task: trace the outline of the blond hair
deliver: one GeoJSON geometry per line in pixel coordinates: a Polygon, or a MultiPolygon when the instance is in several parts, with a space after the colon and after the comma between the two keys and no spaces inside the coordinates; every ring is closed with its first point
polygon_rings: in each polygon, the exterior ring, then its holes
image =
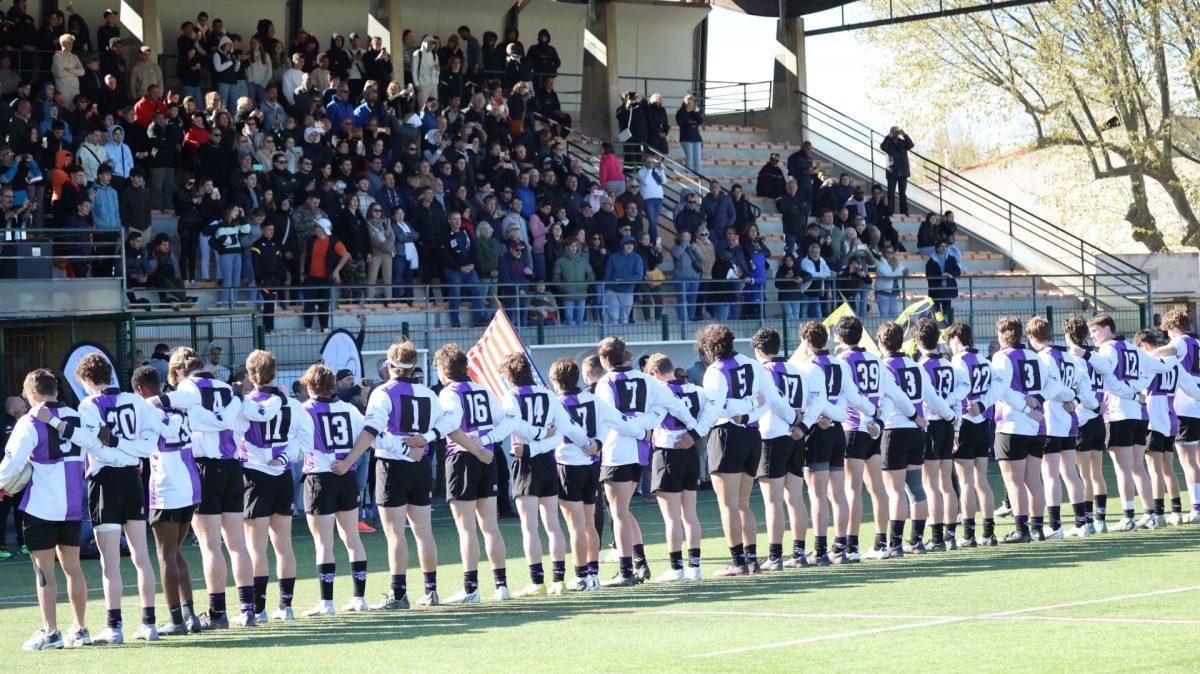
{"type": "Polygon", "coordinates": [[[272,353],[264,350],[254,350],[246,357],[245,366],[249,380],[257,386],[267,385],[276,379],[277,363],[272,353]]]}

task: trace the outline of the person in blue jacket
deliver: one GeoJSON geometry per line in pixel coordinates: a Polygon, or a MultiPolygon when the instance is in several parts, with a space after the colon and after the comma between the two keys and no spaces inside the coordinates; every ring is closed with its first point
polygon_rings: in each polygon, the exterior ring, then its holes
{"type": "Polygon", "coordinates": [[[635,285],[644,279],[644,263],[642,257],[635,252],[636,242],[632,236],[624,236],[620,242],[620,251],[613,253],[606,262],[604,278],[605,284],[604,299],[606,315],[610,322],[621,324],[628,324],[633,304],[633,297],[635,285]]]}

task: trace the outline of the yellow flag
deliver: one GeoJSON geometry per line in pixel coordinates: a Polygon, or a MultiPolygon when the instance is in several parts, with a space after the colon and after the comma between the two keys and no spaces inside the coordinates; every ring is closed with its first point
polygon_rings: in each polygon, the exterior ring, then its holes
{"type": "MultiPolygon", "coordinates": [[[[834,328],[843,317],[856,317],[855,313],[848,303],[844,302],[822,322],[829,332],[831,342],[834,328]]],[[[869,334],[864,330],[859,346],[878,356],[883,355],[869,334]]],[[[800,344],[788,361],[793,364],[798,365],[804,362],[811,354],[808,354],[803,344],[800,344]]]]}

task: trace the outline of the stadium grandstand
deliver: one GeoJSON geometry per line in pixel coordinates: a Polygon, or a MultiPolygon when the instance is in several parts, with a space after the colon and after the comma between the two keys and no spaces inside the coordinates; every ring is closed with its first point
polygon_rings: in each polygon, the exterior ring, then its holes
{"type": "MultiPolygon", "coordinates": [[[[963,1],[912,13],[890,6],[866,19],[847,18],[806,31],[806,16],[851,4],[842,0],[6,0],[0,37],[0,385],[15,404],[6,406],[6,431],[32,418],[55,432],[63,425],[36,415],[54,400],[41,367],[60,377],[61,399],[82,413],[97,395],[161,402],[165,423],[195,393],[194,409],[229,396],[296,409],[366,408],[345,417],[351,466],[360,454],[389,468],[421,449],[380,449],[428,435],[429,446],[473,453],[480,436],[444,434],[433,422],[391,437],[404,399],[427,411],[444,385],[572,391],[555,378],[597,352],[611,378],[633,358],[632,382],[708,392],[713,363],[782,360],[805,348],[833,382],[825,342],[856,335],[898,341],[880,346],[913,371],[948,348],[945,370],[975,344],[1041,361],[1021,344],[1043,337],[1038,318],[1059,334],[1066,318],[1092,319],[1110,339],[1156,329],[1121,355],[1159,364],[1171,359],[1196,314],[1196,287],[1158,290],[1154,271],[1070,231],[922,152],[902,127],[876,128],[807,92],[807,73],[822,66],[805,37],[1039,4],[1045,0],[963,1]],[[739,82],[708,79],[708,63],[734,56],[708,37],[715,8],[777,19],[776,55],[770,79],[739,82]],[[370,392],[398,376],[416,386],[383,406],[370,392]],[[200,371],[223,383],[181,385],[200,371]]],[[[950,511],[970,473],[955,473],[954,420],[982,417],[988,406],[959,396],[940,416],[918,395],[913,413],[885,415],[879,387],[859,411],[830,387],[829,408],[850,409],[849,437],[948,426],[945,466],[923,481],[921,471],[885,466],[891,496],[913,502],[913,514],[888,513],[902,534],[927,491],[950,511]]],[[[267,618],[259,598],[268,530],[250,523],[305,511],[300,462],[278,453],[260,463],[296,495],[283,512],[259,513],[247,494],[246,542],[232,548],[229,576],[236,577],[241,614],[211,593],[205,629],[267,618]]],[[[537,501],[521,458],[501,459],[500,511],[510,511],[508,470],[520,505],[533,596],[564,579],[543,582],[537,501]]],[[[814,520],[835,529],[836,541],[820,534],[813,565],[859,560],[841,521],[849,521],[851,504],[812,505],[814,520]]],[[[332,615],[333,521],[309,509],[322,597],[311,615],[332,615]]],[[[404,519],[381,521],[365,467],[350,522],[405,537],[404,519]]],[[[410,516],[427,590],[419,603],[437,604],[436,555],[427,569],[426,546],[434,539],[427,514],[410,516]]],[[[1156,529],[1165,524],[1161,488],[1143,516],[1122,481],[1122,527],[1156,529]]],[[[207,580],[213,549],[225,574],[218,515],[196,511],[207,580]]],[[[1050,383],[1022,383],[1017,403],[1006,404],[1013,420],[1051,403],[1050,383]]],[[[654,431],[690,447],[699,411],[670,407],[669,424],[654,431]]],[[[1014,542],[1047,537],[1026,504],[1003,507],[1014,515],[1014,542]]],[[[926,551],[919,536],[905,544],[877,517],[876,553],[926,551]]],[[[510,411],[530,431],[517,445],[542,449],[556,429],[546,420],[510,411]]],[[[620,540],[618,583],[650,577],[638,543],[632,556],[620,540]]],[[[932,547],[951,545],[962,516],[929,514],[932,547]]],[[[1105,523],[1094,519],[1090,471],[1078,493],[1075,532],[1105,523]]],[[[758,572],[755,553],[731,541],[731,576],[758,572]]],[[[798,440],[831,420],[817,411],[808,424],[799,411],[781,437],[798,440]]],[[[449,458],[433,459],[438,500],[455,497],[449,458]]],[[[348,452],[303,464],[333,480],[348,452]]],[[[379,608],[407,607],[401,570],[379,608]]],[[[618,495],[656,503],[649,475],[618,495]]],[[[140,581],[148,563],[145,532],[131,546],[140,581]]],[[[722,522],[740,498],[718,477],[722,522]]],[[[366,582],[366,563],[346,536],[355,583],[366,582]]],[[[96,529],[96,555],[111,555],[115,529],[96,529]]],[[[466,602],[478,601],[478,571],[464,568],[466,602]]],[[[1177,506],[1200,498],[1192,467],[1177,506]]],[[[616,405],[619,419],[651,415],[647,407],[616,405]]],[[[1183,377],[1199,377],[1194,337],[1183,377]]],[[[1024,494],[1025,478],[1003,474],[1008,491],[1024,494]]],[[[112,605],[105,640],[122,638],[112,605]]],[[[239,445],[244,463],[271,446],[239,445]]],[[[37,649],[56,647],[49,631],[30,640],[37,649]]],[[[716,415],[744,433],[744,414],[716,415]]],[[[554,555],[560,525],[544,523],[554,555]]],[[[358,585],[349,611],[368,610],[358,585]]],[[[1121,479],[1140,470],[1123,453],[1121,479]]],[[[598,449],[568,435],[589,460],[598,449]]],[[[1050,538],[1063,537],[1062,520],[1046,525],[1050,538]]],[[[1064,355],[1092,348],[1085,334],[1064,355]]],[[[679,545],[668,551],[683,580],[679,545]]],[[[630,508],[612,514],[623,532],[630,508]]]]}

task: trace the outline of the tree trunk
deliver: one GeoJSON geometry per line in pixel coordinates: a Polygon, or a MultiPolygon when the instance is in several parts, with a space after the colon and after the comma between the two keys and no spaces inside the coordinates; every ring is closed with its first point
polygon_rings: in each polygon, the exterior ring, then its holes
{"type": "Polygon", "coordinates": [[[1131,225],[1133,238],[1137,241],[1143,243],[1152,252],[1167,252],[1167,248],[1161,234],[1157,228],[1156,221],[1149,208],[1144,174],[1136,169],[1129,174],[1130,185],[1133,198],[1126,213],[1125,220],[1131,225]]]}
{"type": "Polygon", "coordinates": [[[1183,245],[1192,246],[1200,245],[1200,222],[1192,208],[1189,198],[1173,166],[1166,164],[1149,174],[1155,181],[1161,185],[1170,197],[1177,212],[1187,225],[1181,241],[1183,245]]]}

